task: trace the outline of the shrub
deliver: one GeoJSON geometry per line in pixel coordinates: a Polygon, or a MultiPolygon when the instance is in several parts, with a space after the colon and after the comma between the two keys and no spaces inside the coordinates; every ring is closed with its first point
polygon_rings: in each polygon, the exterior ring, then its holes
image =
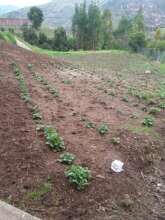
{"type": "Polygon", "coordinates": [[[143,125],[147,127],[152,127],[154,122],[153,118],[148,116],[144,118],[143,125]]]}
{"type": "Polygon", "coordinates": [[[141,32],[132,32],[131,34],[130,32],[129,39],[129,45],[131,49],[135,52],[138,52],[144,48],[146,44],[145,33],[141,32]]]}
{"type": "Polygon", "coordinates": [[[6,28],[2,27],[1,26],[0,31],[4,32],[6,30],[4,29],[6,28]]]}
{"type": "Polygon", "coordinates": [[[76,189],[80,190],[84,189],[87,185],[89,185],[90,174],[90,170],[87,168],[83,168],[82,166],[76,165],[72,165],[70,169],[69,170],[65,172],[65,176],[70,180],[68,181],[76,187],[76,189]]]}
{"type": "Polygon", "coordinates": [[[62,163],[68,164],[68,165],[72,164],[73,160],[74,162],[75,156],[76,155],[66,152],[64,153],[61,155],[60,154],[60,159],[58,161],[62,163]]]}
{"type": "Polygon", "coordinates": [[[52,150],[61,151],[65,149],[64,142],[63,138],[59,136],[59,135],[55,129],[51,127],[46,127],[44,130],[45,136],[47,141],[46,144],[48,144],[52,150]]]}
{"type": "Polygon", "coordinates": [[[38,43],[38,38],[37,34],[34,29],[30,27],[30,28],[26,26],[23,26],[22,28],[23,32],[23,36],[24,40],[33,45],[37,45],[38,43]]]}

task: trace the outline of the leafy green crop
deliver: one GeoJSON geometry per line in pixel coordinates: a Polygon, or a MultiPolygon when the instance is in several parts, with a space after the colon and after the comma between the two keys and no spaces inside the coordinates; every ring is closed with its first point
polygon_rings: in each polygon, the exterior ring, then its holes
{"type": "Polygon", "coordinates": [[[65,172],[65,176],[70,180],[68,181],[76,187],[76,189],[80,190],[84,189],[87,185],[89,185],[90,174],[90,170],[87,168],[83,168],[82,166],[76,165],[72,165],[70,169],[69,170],[65,172]]]}
{"type": "Polygon", "coordinates": [[[61,155],[60,154],[60,159],[58,161],[62,163],[68,164],[68,165],[72,164],[73,160],[74,162],[75,156],[76,155],[66,152],[64,153],[61,155]]]}
{"type": "Polygon", "coordinates": [[[162,109],[165,109],[165,103],[160,103],[159,107],[162,109]]]}
{"type": "Polygon", "coordinates": [[[113,137],[112,139],[112,143],[116,145],[120,144],[120,137],[113,137]]]}
{"type": "Polygon", "coordinates": [[[65,149],[64,142],[63,138],[59,136],[59,135],[55,129],[51,127],[46,127],[44,130],[45,136],[47,141],[46,144],[48,144],[52,150],[61,151],[65,149]]]}
{"type": "Polygon", "coordinates": [[[108,125],[104,124],[102,124],[98,129],[99,133],[102,135],[104,135],[108,133],[109,131],[108,125]]]}
{"type": "Polygon", "coordinates": [[[19,84],[22,94],[22,98],[25,102],[29,102],[29,103],[31,102],[31,98],[30,96],[24,80],[24,78],[20,69],[17,65],[18,64],[12,63],[13,71],[15,75],[17,80],[18,80],[19,84]]]}
{"type": "Polygon", "coordinates": [[[154,123],[154,121],[152,117],[148,116],[144,118],[143,125],[147,127],[152,127],[154,123]]]}

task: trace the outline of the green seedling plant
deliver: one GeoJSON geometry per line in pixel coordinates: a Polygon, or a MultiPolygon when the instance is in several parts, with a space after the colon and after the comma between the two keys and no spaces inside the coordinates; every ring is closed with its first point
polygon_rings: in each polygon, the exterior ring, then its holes
{"type": "Polygon", "coordinates": [[[165,109],[165,103],[160,103],[159,106],[159,108],[164,109],[165,109]]]}
{"type": "Polygon", "coordinates": [[[65,164],[69,165],[72,164],[75,159],[75,155],[71,153],[67,152],[64,153],[60,155],[60,159],[58,161],[65,164]]]}
{"type": "Polygon", "coordinates": [[[45,86],[49,93],[50,93],[55,97],[59,97],[59,93],[57,89],[51,86],[47,80],[42,76],[32,70],[32,68],[30,68],[33,78],[39,82],[44,86],[45,86]]]}
{"type": "Polygon", "coordinates": [[[50,127],[46,127],[44,130],[45,135],[46,139],[47,142],[45,143],[49,145],[52,150],[59,151],[63,151],[65,149],[64,142],[63,138],[61,137],[60,136],[54,128],[50,127]]]}
{"type": "Polygon", "coordinates": [[[44,195],[50,192],[51,192],[52,188],[52,184],[50,183],[46,183],[42,184],[38,190],[30,193],[28,195],[29,198],[35,201],[39,201],[44,195]]]}
{"type": "Polygon", "coordinates": [[[72,81],[70,80],[63,80],[62,82],[66,85],[71,85],[72,83],[72,81]]]}
{"type": "Polygon", "coordinates": [[[152,107],[151,109],[150,107],[149,114],[154,114],[152,115],[156,114],[160,112],[160,108],[154,107],[152,107]]]}
{"type": "Polygon", "coordinates": [[[142,124],[147,127],[152,127],[154,124],[154,119],[152,117],[148,116],[146,118],[145,116],[143,123],[142,124]]]}
{"type": "Polygon", "coordinates": [[[42,117],[40,113],[38,112],[34,112],[32,115],[33,119],[36,120],[42,120],[42,117]]]}
{"type": "Polygon", "coordinates": [[[32,64],[28,64],[27,66],[29,70],[32,70],[33,66],[32,64]]]}
{"type": "Polygon", "coordinates": [[[94,128],[92,129],[96,128],[96,125],[92,122],[88,120],[86,122],[86,128],[94,128]]]}
{"type": "Polygon", "coordinates": [[[129,100],[127,96],[123,96],[125,97],[122,97],[122,101],[127,102],[129,102],[129,100]]]}
{"type": "Polygon", "coordinates": [[[100,135],[103,135],[108,134],[109,130],[108,125],[104,124],[100,125],[100,127],[98,129],[99,134],[100,132],[100,135]]]}
{"type": "Polygon", "coordinates": [[[69,182],[75,186],[77,190],[82,190],[87,186],[89,185],[90,173],[91,173],[89,169],[78,165],[72,165],[69,170],[65,172],[65,176],[69,179],[69,182]]]}
{"type": "Polygon", "coordinates": [[[120,144],[120,137],[113,137],[112,139],[112,143],[116,145],[120,144]]]}

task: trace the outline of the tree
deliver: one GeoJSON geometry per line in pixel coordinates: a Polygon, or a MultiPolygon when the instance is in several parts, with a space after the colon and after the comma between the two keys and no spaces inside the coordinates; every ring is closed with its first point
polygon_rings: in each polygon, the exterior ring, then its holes
{"type": "Polygon", "coordinates": [[[62,27],[60,27],[56,29],[54,33],[53,45],[53,49],[60,51],[67,51],[68,49],[68,45],[66,32],[64,28],[62,27]]]}
{"type": "Polygon", "coordinates": [[[159,28],[157,28],[155,34],[154,38],[156,39],[154,40],[160,40],[161,38],[161,29],[159,28]]]}
{"type": "Polygon", "coordinates": [[[27,25],[23,25],[21,29],[22,29],[23,35],[24,40],[33,45],[37,45],[38,43],[38,37],[35,31],[31,26],[30,29],[27,25]]]}
{"type": "Polygon", "coordinates": [[[102,48],[105,49],[110,49],[112,40],[112,15],[110,10],[109,9],[105,9],[107,10],[104,10],[102,17],[102,28],[103,40],[103,44],[102,48]]]}
{"type": "Polygon", "coordinates": [[[141,32],[132,32],[131,34],[130,32],[129,39],[129,45],[134,52],[138,52],[140,51],[146,46],[146,42],[145,33],[141,32]]]}
{"type": "Polygon", "coordinates": [[[112,42],[112,46],[111,46],[112,48],[121,49],[128,49],[129,47],[129,41],[128,43],[129,39],[129,34],[132,28],[132,19],[131,19],[126,16],[122,16],[121,21],[120,19],[119,24],[117,28],[113,33],[114,38],[112,42]]]}
{"type": "Polygon", "coordinates": [[[40,48],[48,49],[52,49],[52,40],[48,39],[48,38],[44,33],[40,32],[39,34],[38,41],[38,46],[42,47],[40,48]]]}
{"type": "Polygon", "coordinates": [[[145,28],[145,24],[144,19],[143,12],[142,8],[140,8],[136,16],[133,18],[132,23],[131,29],[129,35],[129,45],[133,51],[138,52],[142,50],[146,45],[146,41],[145,28]]]}
{"type": "Polygon", "coordinates": [[[95,3],[91,3],[89,6],[88,11],[88,35],[89,41],[88,41],[90,44],[89,49],[94,49],[92,50],[100,49],[102,45],[101,46],[102,42],[102,20],[101,13],[99,8],[95,3]]]}
{"type": "Polygon", "coordinates": [[[75,6],[75,12],[72,21],[72,28],[73,34],[76,39],[77,43],[77,48],[86,50],[87,49],[96,49],[100,48],[102,27],[102,19],[100,10],[96,4],[95,3],[91,3],[87,9],[85,0],[84,3],[75,6]]]}
{"type": "Polygon", "coordinates": [[[141,8],[140,8],[136,16],[133,18],[132,23],[132,27],[133,31],[138,32],[145,32],[145,25],[143,13],[143,9],[141,8]]]}
{"type": "Polygon", "coordinates": [[[126,16],[122,16],[122,17],[119,23],[117,30],[115,31],[115,35],[118,36],[128,35],[129,32],[132,26],[131,19],[130,19],[126,16]]]}
{"type": "Polygon", "coordinates": [[[29,19],[32,23],[32,27],[36,29],[38,29],[41,25],[43,21],[43,14],[42,10],[41,10],[37,7],[31,7],[29,12],[28,13],[28,17],[29,19]]]}
{"type": "Polygon", "coordinates": [[[72,26],[73,34],[77,41],[77,48],[82,49],[87,49],[88,39],[88,18],[86,6],[86,2],[84,1],[85,2],[79,5],[81,6],[76,5],[75,8],[75,12],[72,21],[72,26]]]}

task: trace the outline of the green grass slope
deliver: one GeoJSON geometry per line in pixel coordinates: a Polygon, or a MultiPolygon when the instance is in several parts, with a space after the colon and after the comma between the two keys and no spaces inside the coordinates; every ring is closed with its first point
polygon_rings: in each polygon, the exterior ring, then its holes
{"type": "Polygon", "coordinates": [[[3,32],[0,32],[0,40],[3,40],[7,42],[8,43],[16,44],[16,40],[14,35],[10,32],[5,32],[7,31],[3,32]]]}

